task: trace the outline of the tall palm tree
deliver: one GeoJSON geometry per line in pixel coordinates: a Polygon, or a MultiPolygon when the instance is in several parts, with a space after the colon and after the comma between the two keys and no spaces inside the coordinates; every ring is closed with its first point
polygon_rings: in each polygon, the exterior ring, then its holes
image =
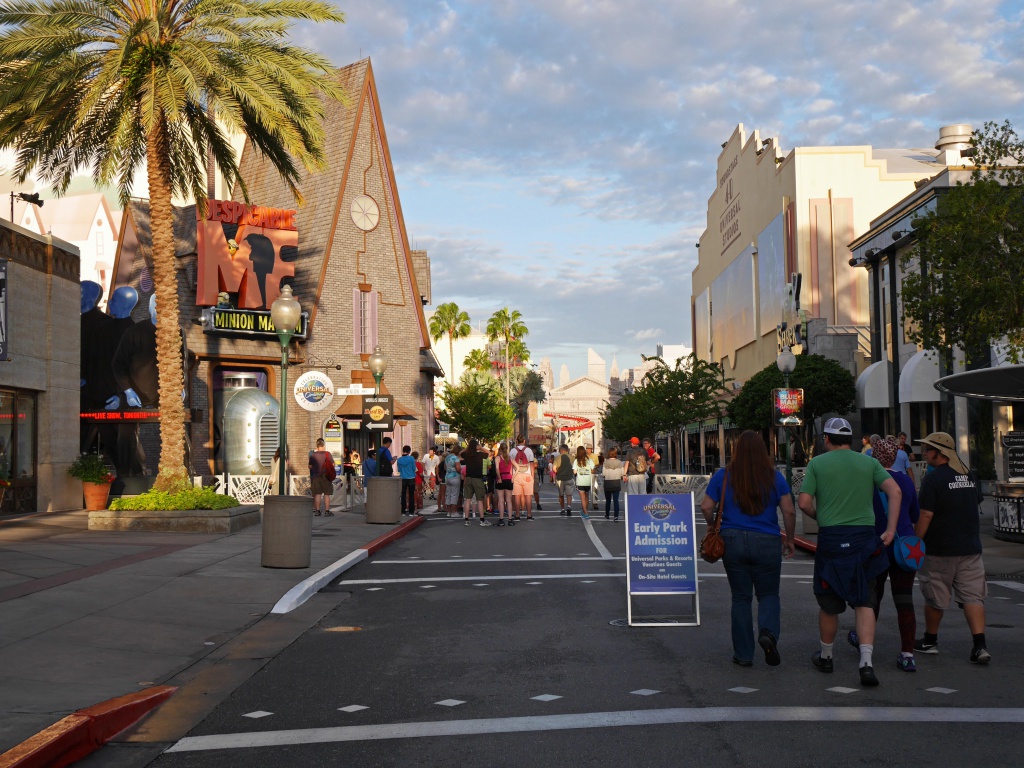
{"type": "Polygon", "coordinates": [[[429,329],[432,339],[437,343],[444,335],[448,335],[450,355],[449,384],[454,387],[454,364],[453,341],[469,336],[471,329],[469,322],[470,318],[466,312],[461,310],[455,302],[448,302],[438,306],[430,320],[429,329]]]}
{"type": "Polygon", "coordinates": [[[122,205],[128,206],[134,174],[146,165],[150,200],[153,272],[157,301],[157,349],[161,442],[157,488],[172,491],[188,481],[184,463],[184,420],[172,195],[194,198],[202,213],[206,205],[207,154],[211,154],[229,185],[237,180],[247,201],[248,193],[231,149],[229,133],[242,131],[258,152],[270,159],[301,204],[298,183],[301,170],[324,167],[324,100],[343,97],[327,58],[288,42],[291,19],[338,23],[345,19],[330,3],[319,0],[68,0],[4,0],[0,5],[0,148],[16,150],[15,177],[21,182],[34,172],[63,195],[77,170],[89,167],[97,184],[116,184],[122,205]]]}
{"type": "Polygon", "coordinates": [[[522,314],[517,310],[511,310],[506,306],[493,314],[487,322],[486,331],[490,342],[503,342],[505,359],[506,399],[507,404],[511,402],[509,371],[510,353],[516,351],[511,348],[514,341],[519,342],[530,333],[522,319],[522,314]]]}

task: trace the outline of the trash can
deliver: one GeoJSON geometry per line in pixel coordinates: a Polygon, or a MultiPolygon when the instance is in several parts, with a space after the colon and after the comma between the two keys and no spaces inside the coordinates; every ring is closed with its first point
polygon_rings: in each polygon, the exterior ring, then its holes
{"type": "Polygon", "coordinates": [[[292,496],[268,495],[264,497],[262,532],[262,544],[261,565],[265,567],[278,568],[308,568],[310,564],[312,528],[312,504],[309,496],[292,496]]]}
{"type": "Polygon", "coordinates": [[[400,521],[401,513],[401,478],[393,477],[372,477],[366,478],[366,502],[365,506],[367,523],[394,524],[400,521]]]}

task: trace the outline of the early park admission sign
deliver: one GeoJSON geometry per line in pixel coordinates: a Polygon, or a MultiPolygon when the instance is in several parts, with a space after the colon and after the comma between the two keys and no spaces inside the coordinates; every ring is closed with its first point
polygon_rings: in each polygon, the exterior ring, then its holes
{"type": "Polygon", "coordinates": [[[630,626],[640,622],[645,626],[699,626],[699,606],[696,564],[697,548],[694,530],[694,503],[692,494],[630,495],[626,497],[627,594],[630,626]],[[634,623],[633,610],[633,597],[647,595],[693,595],[693,615],[691,620],[642,620],[634,623]]]}

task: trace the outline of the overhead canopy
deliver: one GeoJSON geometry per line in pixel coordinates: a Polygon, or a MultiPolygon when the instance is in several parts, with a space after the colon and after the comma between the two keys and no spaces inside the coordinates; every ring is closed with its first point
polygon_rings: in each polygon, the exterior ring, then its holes
{"type": "Polygon", "coordinates": [[[889,393],[889,372],[890,362],[883,360],[869,365],[859,376],[856,383],[856,406],[861,409],[880,408],[889,408],[891,404],[889,393]]]}
{"type": "Polygon", "coordinates": [[[942,398],[934,385],[939,376],[938,356],[935,351],[922,351],[916,353],[907,363],[900,372],[899,389],[899,401],[905,403],[922,402],[937,402],[942,398]]]}
{"type": "MultiPolygon", "coordinates": [[[[362,418],[362,395],[349,395],[332,406],[333,413],[340,417],[353,420],[362,418]]],[[[400,420],[420,420],[420,413],[402,404],[396,397],[394,403],[394,418],[400,420]]],[[[391,395],[382,383],[380,391],[382,395],[391,395]]]]}
{"type": "Polygon", "coordinates": [[[1024,365],[1005,365],[955,374],[938,379],[934,386],[941,392],[954,395],[981,399],[1005,401],[1024,401],[1024,365]]]}

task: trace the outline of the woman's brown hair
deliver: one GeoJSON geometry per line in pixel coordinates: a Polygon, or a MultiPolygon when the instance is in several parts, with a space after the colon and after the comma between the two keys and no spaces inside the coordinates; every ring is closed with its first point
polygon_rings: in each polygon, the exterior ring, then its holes
{"type": "Polygon", "coordinates": [[[576,462],[578,466],[582,467],[586,466],[588,457],[587,452],[585,447],[581,445],[577,448],[576,457],[576,462]]]}
{"type": "Polygon", "coordinates": [[[746,430],[738,437],[733,450],[733,457],[727,468],[728,479],[735,504],[746,514],[754,516],[762,513],[774,487],[775,469],[761,436],[754,431],[746,430]]]}

